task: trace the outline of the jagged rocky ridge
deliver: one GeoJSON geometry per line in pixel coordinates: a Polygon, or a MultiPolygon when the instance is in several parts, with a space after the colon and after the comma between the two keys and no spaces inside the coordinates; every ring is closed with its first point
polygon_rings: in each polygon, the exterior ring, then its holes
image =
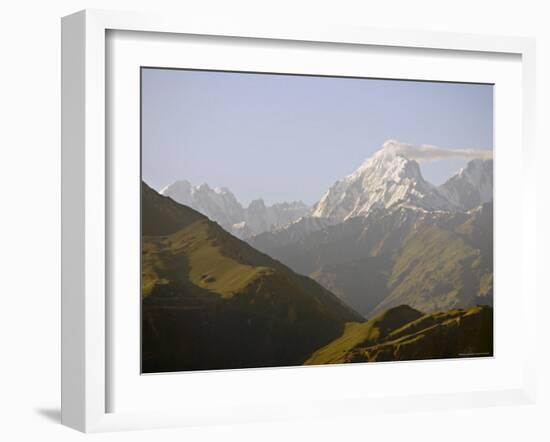
{"type": "Polygon", "coordinates": [[[262,199],[258,199],[251,202],[248,207],[244,208],[230,190],[224,187],[220,188],[212,188],[206,184],[195,186],[185,179],[174,183],[162,189],[160,193],[171,198],[175,201],[190,207],[200,212],[212,220],[219,223],[226,230],[240,238],[246,238],[263,232],[281,228],[297,220],[308,213],[310,209],[307,205],[300,201],[277,203],[267,207],[262,199]]]}
{"type": "Polygon", "coordinates": [[[481,204],[493,201],[493,161],[476,159],[469,162],[465,167],[461,169],[438,188],[439,192],[459,210],[467,211],[473,209],[481,204]]]}
{"type": "Polygon", "coordinates": [[[391,211],[401,207],[432,212],[463,212],[492,201],[493,175],[493,160],[472,160],[438,188],[424,179],[418,163],[407,158],[404,145],[394,140],[387,140],[382,148],[361,164],[357,170],[338,181],[325,192],[317,203],[311,208],[300,201],[278,203],[268,207],[261,198],[253,201],[245,208],[228,188],[212,188],[206,184],[195,186],[186,180],[177,181],[161,190],[160,194],[171,197],[175,201],[195,209],[217,222],[228,231],[241,238],[249,238],[267,232],[275,233],[278,241],[296,240],[298,236],[322,229],[354,217],[365,216],[377,209],[391,211]]]}
{"type": "Polygon", "coordinates": [[[314,207],[312,213],[313,217],[326,217],[343,221],[352,217],[366,215],[373,209],[389,209],[397,206],[421,208],[427,210],[452,210],[455,206],[431,184],[426,181],[422,176],[419,165],[416,161],[408,159],[400,153],[396,153],[398,145],[396,141],[391,140],[384,143],[382,148],[368,159],[353,173],[338,181],[325,193],[314,207]]]}

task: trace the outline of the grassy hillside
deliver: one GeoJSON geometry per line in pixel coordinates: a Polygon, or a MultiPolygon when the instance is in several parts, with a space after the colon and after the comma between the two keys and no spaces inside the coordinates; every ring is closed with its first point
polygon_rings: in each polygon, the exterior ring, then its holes
{"type": "Polygon", "coordinates": [[[407,306],[399,306],[388,311],[364,323],[347,323],[342,335],[334,341],[314,353],[307,361],[308,364],[323,364],[347,362],[346,357],[355,349],[361,347],[366,347],[380,342],[392,331],[422,316],[421,313],[407,306]]]}
{"type": "Polygon", "coordinates": [[[471,214],[464,221],[461,216],[452,217],[444,222],[419,224],[404,240],[395,261],[388,283],[388,294],[384,299],[370,314],[376,314],[397,305],[408,304],[425,312],[438,311],[453,308],[463,308],[478,304],[492,305],[492,277],[493,273],[492,248],[492,204],[487,204],[471,214]]]}
{"type": "Polygon", "coordinates": [[[143,183],[142,197],[142,371],[149,372],[290,365],[300,364],[315,350],[340,335],[346,322],[362,320],[361,316],[342,303],[338,298],[314,281],[298,274],[231,235],[199,213],[158,194],[143,183]]]}
{"type": "Polygon", "coordinates": [[[355,323],[347,324],[342,335],[331,343],[316,351],[305,363],[309,365],[337,363],[390,361],[489,356],[493,355],[493,309],[487,306],[476,306],[465,310],[455,309],[445,312],[424,314],[405,305],[391,309],[362,324],[355,323]]]}

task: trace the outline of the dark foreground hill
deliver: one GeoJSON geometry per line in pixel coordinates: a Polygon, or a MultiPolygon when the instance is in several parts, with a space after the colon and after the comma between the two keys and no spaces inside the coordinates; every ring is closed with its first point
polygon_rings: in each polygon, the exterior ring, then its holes
{"type": "Polygon", "coordinates": [[[301,364],[316,350],[342,335],[346,322],[362,322],[362,317],[344,304],[333,294],[311,279],[297,274],[278,262],[231,235],[199,213],[157,193],[143,183],[142,188],[142,372],[157,372],[294,365],[301,364]]]}
{"type": "Polygon", "coordinates": [[[486,306],[476,306],[466,310],[456,309],[438,313],[424,314],[406,305],[402,305],[390,309],[366,322],[347,324],[344,332],[340,337],[317,351],[307,360],[306,364],[318,364],[363,362],[394,361],[487,356],[493,356],[493,308],[486,306]]]}

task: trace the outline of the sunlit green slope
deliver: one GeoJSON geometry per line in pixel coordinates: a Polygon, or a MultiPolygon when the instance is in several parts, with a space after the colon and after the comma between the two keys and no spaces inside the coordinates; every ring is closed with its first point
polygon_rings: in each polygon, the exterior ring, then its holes
{"type": "Polygon", "coordinates": [[[344,332],[339,338],[318,350],[307,360],[306,364],[319,364],[361,362],[394,361],[481,356],[491,356],[493,352],[493,308],[486,306],[477,306],[466,310],[456,309],[445,312],[424,314],[406,305],[401,305],[388,310],[364,323],[351,323],[346,325],[344,332]]]}

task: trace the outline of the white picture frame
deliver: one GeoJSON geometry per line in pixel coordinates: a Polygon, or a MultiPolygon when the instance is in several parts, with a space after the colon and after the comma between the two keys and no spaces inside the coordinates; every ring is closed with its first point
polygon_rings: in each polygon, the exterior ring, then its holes
{"type": "MultiPolygon", "coordinates": [[[[253,408],[250,403],[236,404],[235,411],[224,416],[201,412],[191,415],[185,412],[159,410],[124,412],[109,412],[108,395],[112,386],[108,374],[112,356],[107,336],[110,319],[109,303],[107,299],[109,230],[107,221],[110,209],[106,122],[108,116],[106,68],[107,59],[106,36],[109,31],[136,31],[175,34],[281,40],[289,42],[338,43],[342,45],[371,45],[381,49],[395,47],[407,49],[421,48],[445,51],[469,51],[481,57],[486,53],[511,54],[521,57],[522,95],[521,148],[523,185],[534,179],[533,171],[536,155],[534,140],[535,78],[535,41],[525,38],[351,28],[340,26],[316,26],[309,24],[297,28],[281,24],[276,26],[242,21],[227,23],[202,21],[192,17],[167,17],[121,12],[86,10],[63,18],[62,23],[62,423],[83,432],[90,432],[203,424],[222,422],[246,422],[258,420],[368,413],[375,410],[391,411],[497,405],[515,403],[532,403],[536,395],[534,339],[527,339],[521,385],[510,388],[449,393],[445,391],[423,395],[381,397],[374,403],[367,398],[330,397],[305,404],[253,408]]],[[[522,291],[524,315],[536,311],[535,256],[536,193],[522,190],[521,265],[522,291]]],[[[527,335],[534,336],[535,324],[531,322],[525,328],[527,335]]]]}

